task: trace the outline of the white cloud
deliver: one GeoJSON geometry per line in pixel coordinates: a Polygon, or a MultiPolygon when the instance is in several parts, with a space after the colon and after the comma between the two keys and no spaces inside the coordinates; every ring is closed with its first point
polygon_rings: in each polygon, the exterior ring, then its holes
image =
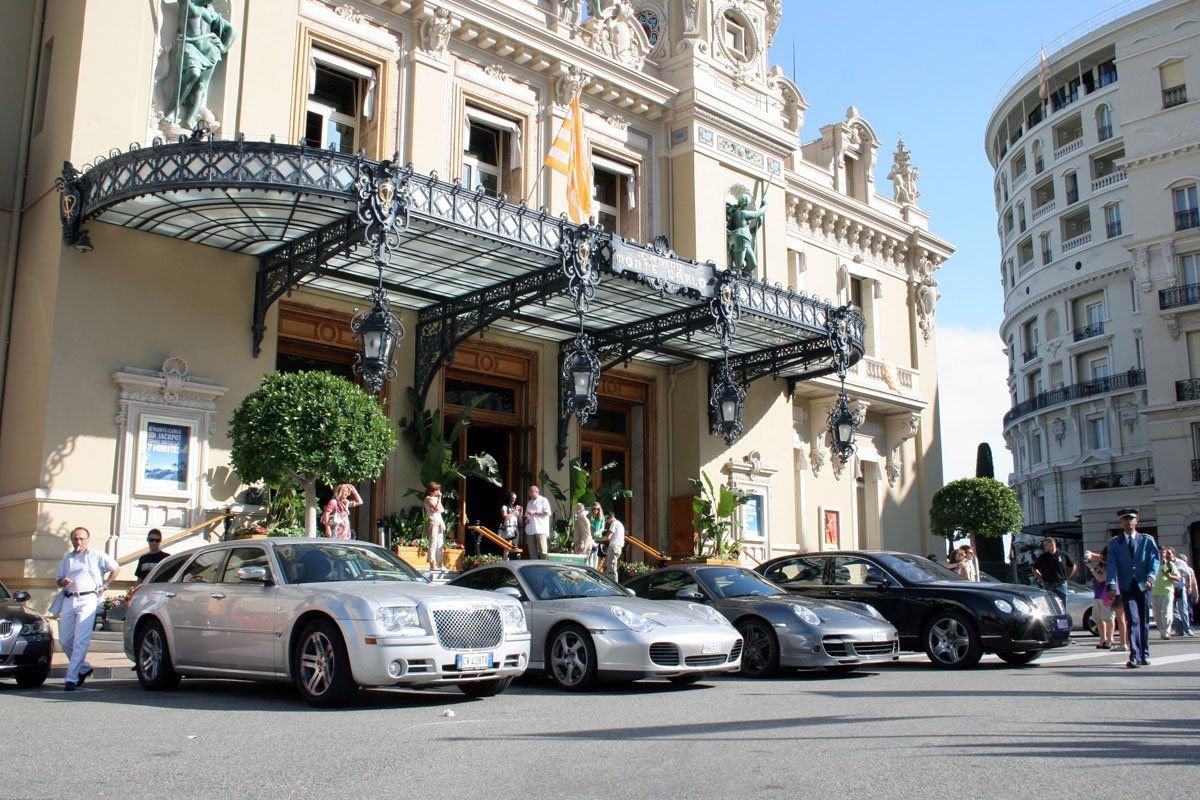
{"type": "Polygon", "coordinates": [[[987,441],[991,446],[996,478],[1005,483],[1012,468],[1011,455],[1005,446],[1002,434],[1002,418],[1010,406],[1007,384],[1007,360],[1002,351],[1003,344],[995,331],[938,326],[937,334],[940,405],[940,428],[945,482],[974,475],[977,444],[987,441]]]}

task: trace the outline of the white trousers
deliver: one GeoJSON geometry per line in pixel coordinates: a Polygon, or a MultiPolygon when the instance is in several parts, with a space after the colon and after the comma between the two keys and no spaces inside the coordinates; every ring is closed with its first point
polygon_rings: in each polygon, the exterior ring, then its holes
{"type": "Polygon", "coordinates": [[[1169,593],[1165,595],[1152,595],[1152,602],[1155,622],[1160,638],[1166,639],[1170,636],[1173,619],[1173,594],[1169,593]]]}
{"type": "Polygon", "coordinates": [[[92,668],[86,658],[93,632],[96,612],[98,607],[98,598],[95,594],[64,598],[59,624],[60,644],[69,661],[65,682],[77,683],[81,672],[86,672],[92,668]]]}
{"type": "Polygon", "coordinates": [[[444,567],[444,547],[445,527],[444,523],[433,521],[429,522],[429,542],[428,555],[429,563],[431,568],[440,568],[444,567]]]}

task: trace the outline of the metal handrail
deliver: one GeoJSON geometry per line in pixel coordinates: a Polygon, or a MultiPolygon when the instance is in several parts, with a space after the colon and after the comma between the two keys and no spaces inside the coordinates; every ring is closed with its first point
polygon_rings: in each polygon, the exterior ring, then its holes
{"type": "Polygon", "coordinates": [[[467,530],[478,534],[484,539],[501,548],[503,552],[519,552],[521,548],[516,547],[505,539],[481,524],[475,524],[466,526],[467,530]]]}
{"type": "MultiPolygon", "coordinates": [[[[232,513],[223,513],[167,538],[162,541],[160,546],[165,547],[193,535],[198,531],[215,523],[237,516],[232,513]]],[[[117,560],[121,566],[132,563],[150,551],[148,546],[117,560]]]]}

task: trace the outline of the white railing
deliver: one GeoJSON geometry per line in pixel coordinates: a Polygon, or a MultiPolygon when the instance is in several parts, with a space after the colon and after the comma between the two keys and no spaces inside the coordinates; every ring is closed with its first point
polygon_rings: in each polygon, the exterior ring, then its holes
{"type": "Polygon", "coordinates": [[[1083,136],[1061,146],[1054,151],[1054,158],[1058,160],[1074,152],[1083,148],[1084,144],[1083,136]]]}
{"type": "Polygon", "coordinates": [[[1063,242],[1062,249],[1064,253],[1071,251],[1091,242],[1092,238],[1092,234],[1090,231],[1063,242]]]}
{"type": "Polygon", "coordinates": [[[1091,184],[1092,192],[1096,192],[1125,181],[1127,176],[1125,170],[1117,170],[1109,174],[1100,178],[1093,180],[1091,184]]]}
{"type": "Polygon", "coordinates": [[[919,382],[919,372],[869,356],[865,356],[848,370],[848,378],[859,385],[890,392],[896,394],[916,397],[920,395],[919,382]]]}
{"type": "MultiPolygon", "coordinates": [[[[1077,40],[1122,17],[1151,5],[1159,0],[1126,0],[1101,12],[1089,19],[1075,26],[1044,45],[1048,61],[1060,50],[1077,40]]],[[[1035,71],[1040,62],[1041,50],[1032,56],[1019,66],[1001,88],[996,98],[995,105],[999,105],[1008,93],[1032,71],[1035,71]]]]}
{"type": "Polygon", "coordinates": [[[1034,209],[1032,216],[1032,220],[1036,222],[1051,212],[1055,210],[1056,204],[1056,200],[1050,200],[1050,201],[1034,209]]]}

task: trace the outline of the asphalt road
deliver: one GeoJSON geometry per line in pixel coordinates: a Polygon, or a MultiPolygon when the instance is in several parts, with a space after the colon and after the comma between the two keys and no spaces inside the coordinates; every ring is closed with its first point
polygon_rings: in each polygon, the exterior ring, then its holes
{"type": "Polygon", "coordinates": [[[506,800],[713,798],[1079,798],[1101,796],[1194,797],[1200,773],[1200,638],[1161,642],[1154,638],[1151,668],[1125,670],[1123,654],[1096,651],[1091,638],[1054,653],[1037,666],[1013,669],[990,656],[976,669],[958,672],[935,671],[919,656],[848,677],[805,672],[758,682],[730,677],[683,689],[659,681],[616,685],[590,695],[564,695],[543,679],[523,679],[498,698],[469,700],[454,690],[363,692],[352,709],[318,712],[303,705],[289,686],[216,681],[186,681],[173,693],[147,694],[132,680],[95,681],[69,695],[55,683],[31,692],[0,682],[0,718],[4,719],[0,798],[367,798],[436,798],[506,800]]]}

